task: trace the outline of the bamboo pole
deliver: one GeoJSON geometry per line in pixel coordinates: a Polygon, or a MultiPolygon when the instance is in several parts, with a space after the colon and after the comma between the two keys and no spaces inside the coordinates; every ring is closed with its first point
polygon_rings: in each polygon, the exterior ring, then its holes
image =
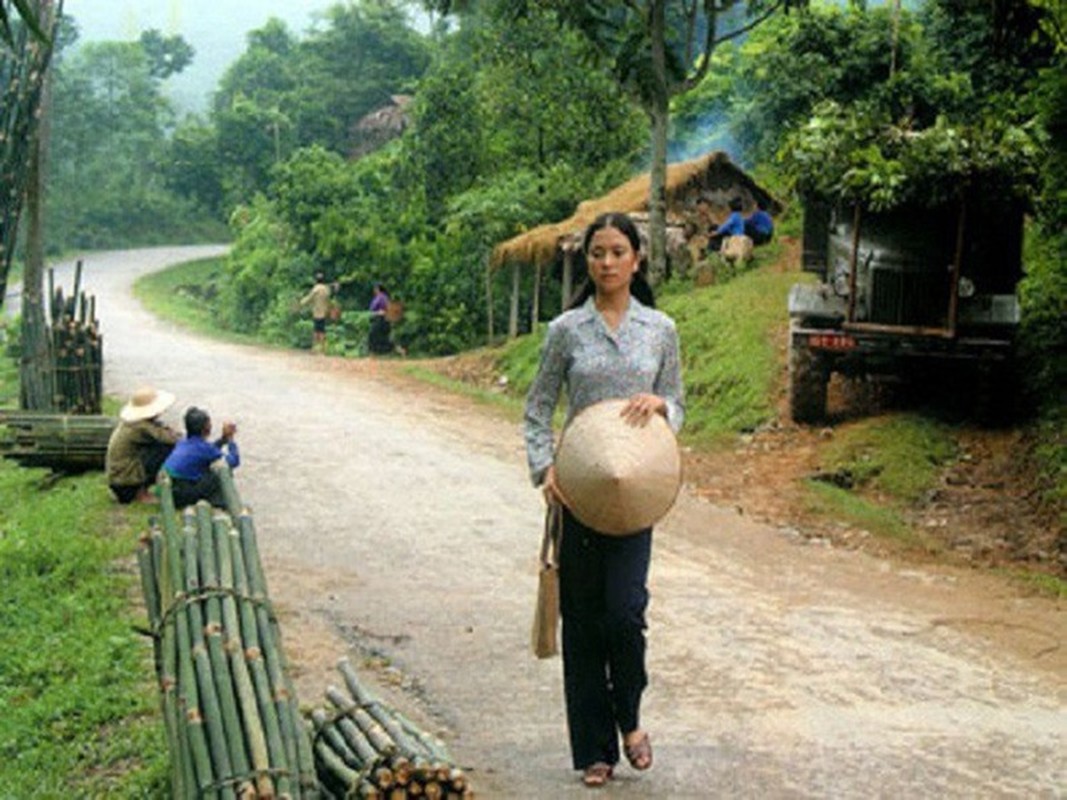
{"type": "Polygon", "coordinates": [[[302,722],[295,693],[288,677],[289,672],[276,622],[267,610],[268,591],[258,551],[252,514],[246,508],[238,519],[238,528],[245,562],[247,566],[250,594],[254,601],[257,626],[268,673],[275,692],[275,700],[282,725],[283,736],[288,737],[286,746],[294,748],[303,786],[308,787],[313,783],[312,777],[315,772],[315,763],[307,730],[302,722]]]}
{"type": "MultiPolygon", "coordinates": [[[[204,633],[210,662],[211,674],[219,704],[220,717],[229,756],[232,776],[248,776],[250,769],[234,686],[235,680],[223,642],[222,611],[222,594],[224,587],[220,580],[215,547],[215,522],[210,505],[201,500],[196,507],[198,556],[200,572],[200,589],[205,592],[205,622],[204,633]]],[[[245,779],[235,788],[239,795],[246,795],[251,789],[250,782],[245,779]]],[[[264,788],[271,792],[271,787],[256,787],[262,796],[264,788]]]]}
{"type": "MultiPolygon", "coordinates": [[[[239,605],[240,629],[244,657],[250,678],[254,701],[248,708],[255,708],[266,728],[266,734],[262,733],[263,727],[259,727],[254,744],[255,755],[252,760],[257,769],[264,769],[267,761],[271,760],[271,753],[286,754],[274,763],[288,763],[291,769],[295,768],[294,761],[289,758],[281,741],[280,723],[276,707],[273,701],[271,684],[263,660],[254,608],[255,599],[250,591],[244,557],[237,535],[231,530],[227,532],[234,577],[235,593],[243,599],[239,605]]],[[[293,789],[290,781],[289,790],[293,789]]]]}
{"type": "Polygon", "coordinates": [[[170,476],[159,474],[160,515],[141,544],[142,587],[157,646],[156,659],[168,745],[172,751],[171,790],[176,797],[212,797],[251,800],[316,798],[323,791],[317,771],[321,770],[298,708],[281,647],[281,635],[269,602],[250,517],[239,530],[230,515],[203,502],[179,515],[174,506],[170,476]]]}
{"type": "MultiPolygon", "coordinates": [[[[325,697],[336,711],[332,716],[320,708],[312,712],[316,738],[316,756],[324,743],[330,750],[341,750],[349,754],[349,766],[355,766],[389,797],[431,797],[440,799],[451,794],[460,797],[469,796],[471,789],[465,774],[452,763],[442,742],[419,730],[405,718],[380,702],[361,684],[348,659],[341,659],[337,666],[345,681],[349,695],[332,686],[327,688],[325,697]]],[[[320,760],[315,766],[321,777],[330,770],[330,764],[320,760]]]]}
{"type": "Polygon", "coordinates": [[[214,782],[214,773],[212,769],[203,717],[200,708],[195,669],[193,662],[191,639],[186,621],[175,613],[172,619],[175,627],[178,646],[178,679],[180,688],[179,701],[184,710],[185,719],[184,723],[185,733],[189,741],[190,756],[194,766],[194,781],[199,793],[214,782]]]}
{"type": "MultiPolygon", "coordinates": [[[[197,538],[196,519],[193,513],[186,511],[183,536],[186,576],[186,588],[190,599],[185,607],[191,643],[191,658],[193,662],[203,722],[206,729],[212,766],[212,773],[216,779],[230,777],[233,773],[225,731],[204,634],[203,614],[200,604],[200,580],[197,553],[197,538]]],[[[234,800],[235,795],[231,786],[222,786],[217,793],[225,800],[234,800]]],[[[201,782],[201,791],[207,787],[201,782]]]]}
{"type": "MultiPolygon", "coordinates": [[[[285,757],[279,746],[280,734],[276,717],[270,714],[263,715],[244,650],[237,607],[239,602],[247,606],[247,597],[241,593],[234,568],[231,540],[234,534],[229,518],[222,514],[216,514],[214,527],[215,547],[218,554],[221,584],[232,589],[232,594],[225,595],[222,600],[224,640],[224,647],[230,659],[232,673],[239,698],[244,728],[250,738],[259,730],[266,731],[268,755],[271,763],[293,765],[285,757]]],[[[277,792],[280,798],[291,794],[291,777],[287,774],[279,773],[276,783],[277,792]]],[[[250,744],[250,748],[262,749],[262,745],[257,741],[250,744]]]]}
{"type": "Polygon", "coordinates": [[[52,468],[56,471],[75,472],[91,469],[102,469],[105,465],[108,442],[117,422],[115,418],[97,415],[82,416],[35,412],[0,411],[0,454],[25,466],[52,468]]]}
{"type": "Polygon", "coordinates": [[[226,509],[235,520],[239,518],[244,508],[233,478],[232,470],[224,459],[218,459],[211,465],[211,469],[215,472],[219,480],[222,492],[226,505],[226,509]]]}

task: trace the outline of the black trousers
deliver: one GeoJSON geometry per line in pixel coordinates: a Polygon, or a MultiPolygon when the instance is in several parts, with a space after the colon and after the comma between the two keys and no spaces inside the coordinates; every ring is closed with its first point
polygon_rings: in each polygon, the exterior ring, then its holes
{"type": "Polygon", "coordinates": [[[565,510],[559,564],[564,689],[573,768],[581,770],[600,760],[613,765],[619,761],[619,735],[638,729],[641,696],[648,682],[645,666],[645,613],[649,598],[647,586],[652,536],[651,528],[629,536],[605,536],[585,526],[565,510]]]}
{"type": "Polygon", "coordinates": [[[208,470],[199,480],[194,481],[178,478],[172,478],[172,492],[176,510],[195,504],[200,500],[207,500],[213,507],[225,509],[226,505],[221,483],[217,474],[212,470],[208,470]]]}
{"type": "Polygon", "coordinates": [[[142,463],[146,478],[143,484],[129,485],[119,485],[111,484],[110,487],[116,498],[122,504],[131,503],[142,489],[152,485],[156,482],[157,475],[167,457],[173,449],[175,445],[156,441],[143,446],[138,453],[139,459],[142,463]]]}
{"type": "Polygon", "coordinates": [[[374,315],[371,319],[370,324],[368,342],[368,346],[369,352],[376,354],[388,354],[393,352],[393,344],[391,340],[391,323],[381,315],[374,315]]]}

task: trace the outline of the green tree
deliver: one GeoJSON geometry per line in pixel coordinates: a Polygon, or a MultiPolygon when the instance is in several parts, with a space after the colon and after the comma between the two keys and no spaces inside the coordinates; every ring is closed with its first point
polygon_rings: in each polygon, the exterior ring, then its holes
{"type": "Polygon", "coordinates": [[[149,72],[152,77],[161,80],[183,71],[192,61],[195,54],[194,48],[179,35],[165,36],[157,29],[150,29],[143,32],[138,40],[149,62],[149,72]]]}
{"type": "Polygon", "coordinates": [[[170,138],[166,154],[162,165],[167,186],[178,195],[192,200],[216,219],[223,219],[225,214],[225,201],[219,157],[219,144],[216,128],[207,122],[195,117],[187,117],[176,127],[170,138]]]}
{"type": "Polygon", "coordinates": [[[249,201],[256,191],[263,191],[269,183],[270,170],[292,152],[297,140],[292,120],[288,113],[291,98],[297,87],[300,70],[296,40],[282,21],[272,17],[264,26],[248,35],[248,48],[225,72],[214,97],[210,120],[215,130],[220,183],[226,207],[249,201]]]}
{"type": "MultiPolygon", "coordinates": [[[[743,5],[739,0],[634,0],[624,3],[599,0],[575,4],[564,0],[497,0],[497,8],[516,19],[529,15],[536,8],[553,10],[563,22],[586,35],[615,79],[635,97],[648,116],[651,127],[650,155],[651,167],[650,196],[650,260],[654,271],[665,272],[666,248],[666,203],[665,190],[670,98],[687,93],[703,79],[711,63],[712,54],[720,44],[745,33],[781,9],[804,4],[804,0],[750,0],[743,5]],[[748,12],[742,20],[734,21],[729,12],[742,7],[748,12]]],[[[446,14],[455,4],[449,0],[428,0],[427,5],[446,14]]]]}
{"type": "Polygon", "coordinates": [[[301,78],[292,101],[300,146],[317,143],[346,155],[352,148],[352,127],[365,115],[387,104],[393,94],[410,92],[429,64],[430,58],[426,41],[411,25],[403,4],[392,0],[361,0],[329,7],[323,18],[324,26],[312,32],[300,45],[301,78]]]}
{"type": "Polygon", "coordinates": [[[93,42],[77,47],[77,29],[71,24],[59,38],[64,47],[57,58],[53,94],[53,113],[48,204],[52,247],[100,247],[173,241],[207,234],[206,217],[191,201],[183,200],[170,188],[168,167],[171,154],[168,137],[175,125],[175,112],[162,93],[163,76],[177,69],[192,50],[175,37],[166,40],[152,57],[143,44],[154,41],[152,36],[128,42],[93,42]],[[165,51],[177,54],[167,59],[165,51]]]}

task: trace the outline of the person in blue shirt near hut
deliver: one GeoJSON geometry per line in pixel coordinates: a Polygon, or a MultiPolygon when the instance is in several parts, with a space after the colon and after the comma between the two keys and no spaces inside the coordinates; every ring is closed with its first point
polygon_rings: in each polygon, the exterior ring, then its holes
{"type": "Polygon", "coordinates": [[[184,418],[186,437],[178,442],[164,463],[163,468],[171,478],[175,507],[180,509],[193,504],[202,499],[219,508],[225,508],[225,500],[217,473],[211,469],[211,464],[222,457],[232,469],[240,465],[240,453],[235,439],[236,424],[228,421],[223,424],[221,437],[213,442],[208,440],[212,425],[210,416],[205,410],[191,406],[186,412],[184,418]]]}
{"type": "Polygon", "coordinates": [[[763,205],[758,205],[756,210],[750,215],[744,219],[744,233],[752,239],[754,245],[761,245],[770,241],[773,235],[774,225],[773,218],[766,210],[763,205]]]}
{"type": "Polygon", "coordinates": [[[730,213],[726,220],[709,235],[708,250],[713,252],[721,250],[723,241],[728,237],[745,235],[745,220],[742,214],[743,204],[741,197],[734,197],[729,202],[730,213]]]}

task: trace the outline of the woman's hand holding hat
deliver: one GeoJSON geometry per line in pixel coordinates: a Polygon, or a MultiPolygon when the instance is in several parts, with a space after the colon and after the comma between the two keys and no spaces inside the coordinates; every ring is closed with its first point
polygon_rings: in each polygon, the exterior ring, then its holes
{"type": "Polygon", "coordinates": [[[552,476],[556,495],[566,499],[566,505],[581,522],[600,533],[614,535],[627,535],[650,527],[667,512],[677,496],[681,482],[681,461],[676,439],[664,416],[657,416],[663,400],[652,395],[638,394],[631,398],[604,401],[585,408],[567,424],[556,452],[552,476]]]}
{"type": "Polygon", "coordinates": [[[665,417],[667,408],[666,401],[660,396],[649,393],[639,393],[630,397],[620,414],[629,425],[640,427],[646,426],[654,414],[659,413],[665,417]]]}

